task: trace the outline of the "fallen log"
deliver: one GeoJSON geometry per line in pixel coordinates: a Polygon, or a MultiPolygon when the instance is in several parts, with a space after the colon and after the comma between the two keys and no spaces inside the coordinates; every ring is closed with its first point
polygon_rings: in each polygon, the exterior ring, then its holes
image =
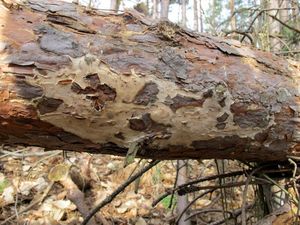
{"type": "Polygon", "coordinates": [[[49,149],[59,149],[119,155],[126,155],[128,149],[137,149],[137,157],[161,159],[181,159],[188,158],[207,159],[211,158],[262,161],[286,160],[290,156],[300,156],[299,112],[300,94],[299,85],[300,65],[278,57],[269,53],[256,50],[232,40],[221,39],[203,34],[192,33],[166,21],[155,23],[134,11],[129,11],[121,14],[101,12],[65,2],[45,0],[30,0],[26,3],[18,4],[7,3],[3,0],[0,6],[0,144],[16,144],[40,146],[49,149]]]}

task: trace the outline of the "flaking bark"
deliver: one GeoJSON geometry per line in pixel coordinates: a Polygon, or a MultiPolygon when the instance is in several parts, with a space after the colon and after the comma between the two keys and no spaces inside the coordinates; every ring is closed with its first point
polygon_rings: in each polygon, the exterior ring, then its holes
{"type": "Polygon", "coordinates": [[[299,143],[300,139],[299,126],[299,64],[287,61],[269,53],[254,50],[235,41],[220,39],[203,34],[196,34],[182,29],[168,22],[155,23],[132,11],[121,14],[105,13],[86,9],[74,4],[56,1],[29,0],[25,5],[0,6],[0,144],[17,144],[42,146],[48,149],[59,149],[121,155],[125,155],[131,143],[138,142],[142,146],[136,156],[148,158],[171,159],[196,158],[200,159],[215,158],[223,158],[256,161],[284,160],[289,156],[299,156],[299,143]]]}

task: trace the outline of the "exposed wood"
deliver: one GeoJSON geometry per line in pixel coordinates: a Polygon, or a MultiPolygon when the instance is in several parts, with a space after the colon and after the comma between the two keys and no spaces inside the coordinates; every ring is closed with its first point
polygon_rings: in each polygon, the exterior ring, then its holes
{"type": "Polygon", "coordinates": [[[286,160],[288,155],[300,156],[300,131],[299,104],[300,100],[299,83],[300,70],[299,64],[290,62],[269,53],[254,50],[235,41],[218,39],[207,35],[191,33],[167,22],[162,22],[156,25],[136,12],[126,12],[120,15],[104,13],[86,9],[74,4],[56,1],[29,0],[27,5],[8,8],[0,4],[0,144],[18,144],[42,146],[48,149],[60,149],[120,155],[125,155],[129,147],[137,143],[141,148],[136,155],[140,157],[166,159],[201,158],[225,158],[255,161],[286,160]]]}

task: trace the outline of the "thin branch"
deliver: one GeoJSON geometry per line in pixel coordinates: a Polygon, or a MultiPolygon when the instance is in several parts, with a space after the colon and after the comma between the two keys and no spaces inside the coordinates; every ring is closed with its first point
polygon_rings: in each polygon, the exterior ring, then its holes
{"type": "Polygon", "coordinates": [[[176,186],[178,181],[179,171],[181,168],[179,168],[179,163],[177,159],[176,170],[176,175],[174,183],[173,190],[171,196],[170,202],[168,208],[171,208],[173,204],[173,202],[175,191],[176,186]]]}
{"type": "Polygon", "coordinates": [[[179,186],[174,189],[168,190],[154,201],[152,204],[153,207],[159,203],[162,200],[169,195],[172,194],[173,191],[179,191],[189,186],[197,183],[201,183],[202,182],[216,179],[220,177],[224,178],[234,176],[242,175],[246,172],[244,171],[234,171],[236,172],[232,172],[219,175],[215,175],[209,176],[202,178],[198,179],[188,182],[185,184],[179,186]]]}
{"type": "Polygon", "coordinates": [[[81,224],[82,225],[87,225],[87,224],[92,217],[102,208],[108,204],[119,194],[124,191],[127,186],[128,186],[137,179],[141,176],[146,172],[156,165],[161,161],[159,160],[153,160],[146,166],[138,171],[135,175],[131,176],[128,180],[118,187],[112,194],[107,197],[92,210],[89,213],[85,218],[81,224]]]}
{"type": "Polygon", "coordinates": [[[242,200],[241,214],[242,220],[242,225],[246,225],[246,205],[247,191],[250,183],[253,177],[254,173],[255,173],[262,169],[262,167],[259,167],[255,169],[248,175],[245,186],[243,193],[242,200]]]}
{"type": "Polygon", "coordinates": [[[294,54],[300,53],[300,50],[293,50],[289,51],[273,51],[273,53],[279,55],[284,54],[286,54],[293,53],[291,54],[296,53],[294,54]]]}
{"type": "Polygon", "coordinates": [[[294,27],[293,27],[279,19],[275,16],[271,15],[267,13],[268,17],[269,16],[284,26],[290,29],[291,30],[296,31],[294,32],[300,33],[300,30],[294,27]]]}
{"type": "MultiPolygon", "coordinates": [[[[206,181],[212,180],[216,179],[220,177],[221,178],[232,177],[242,175],[249,173],[251,173],[252,170],[246,170],[244,171],[238,171],[216,175],[209,176],[191,181],[185,184],[179,186],[174,189],[167,190],[165,193],[160,196],[154,201],[153,200],[152,207],[154,207],[155,206],[166,197],[171,194],[172,194],[173,191],[177,191],[178,193],[183,194],[184,193],[185,188],[189,188],[189,186],[206,181]],[[183,192],[183,193],[179,193],[182,192],[183,192]]],[[[266,170],[262,171],[265,173],[274,172],[282,172],[291,171],[288,169],[284,170],[266,170]]],[[[269,165],[266,165],[262,167],[264,168],[268,166],[269,165]]]]}
{"type": "Polygon", "coordinates": [[[43,196],[38,197],[37,199],[32,201],[28,206],[18,212],[18,214],[15,214],[9,217],[5,220],[0,223],[0,225],[7,225],[8,221],[9,221],[17,217],[17,216],[22,214],[28,211],[35,206],[40,203],[44,201],[44,200],[47,196],[51,189],[54,183],[55,182],[51,182],[46,189],[42,195],[43,196]]]}
{"type": "MultiPolygon", "coordinates": [[[[47,156],[57,153],[61,153],[61,151],[60,150],[40,152],[21,153],[17,152],[13,152],[5,150],[0,150],[0,153],[2,153],[6,156],[19,157],[17,158],[32,157],[36,157],[47,156]]],[[[26,148],[25,151],[27,150],[26,148]]],[[[2,155],[1,158],[3,157],[2,155]]]]}
{"type": "MultiPolygon", "coordinates": [[[[245,33],[251,32],[250,31],[250,30],[257,18],[264,12],[276,10],[288,10],[293,8],[272,8],[270,9],[261,9],[253,19],[250,23],[248,27],[245,31],[245,33]]],[[[244,35],[241,40],[242,43],[243,41],[244,40],[246,36],[244,35]]]]}
{"type": "MultiPolygon", "coordinates": [[[[192,205],[193,204],[199,199],[206,195],[207,194],[211,193],[216,189],[210,189],[202,193],[191,201],[184,209],[180,214],[176,220],[175,224],[179,224],[178,223],[184,214],[192,205]]],[[[186,217],[185,221],[188,220],[186,217]]]]}
{"type": "Polygon", "coordinates": [[[298,200],[297,210],[296,215],[296,223],[300,222],[299,221],[299,217],[300,203],[300,197],[296,182],[297,181],[296,179],[296,175],[298,168],[297,163],[291,159],[289,157],[288,161],[294,166],[293,176],[291,180],[292,184],[293,184],[293,188],[296,194],[296,196],[298,200]]]}
{"type": "Polygon", "coordinates": [[[254,41],[253,43],[253,38],[251,36],[250,32],[247,32],[239,30],[235,30],[225,31],[223,29],[224,34],[225,32],[225,36],[226,36],[230,34],[235,33],[243,35],[247,37],[250,41],[253,46],[254,41]]]}
{"type": "MultiPolygon", "coordinates": [[[[191,219],[191,218],[203,213],[217,212],[221,212],[224,210],[220,209],[213,209],[210,208],[206,209],[202,209],[197,211],[193,214],[188,217],[187,219],[191,219]]],[[[235,218],[241,214],[241,209],[237,209],[232,211],[229,211],[225,212],[228,213],[230,215],[229,219],[234,218],[235,218]]],[[[220,224],[226,221],[224,220],[226,219],[221,219],[223,220],[216,221],[215,224],[220,224]]],[[[249,204],[251,205],[247,205],[246,208],[248,209],[254,206],[254,204],[249,204]]]]}
{"type": "MultiPolygon", "coordinates": [[[[221,185],[217,185],[199,186],[193,186],[184,191],[186,192],[185,193],[181,193],[184,194],[190,193],[202,190],[213,189],[229,188],[234,187],[238,187],[246,185],[246,181],[241,181],[239,182],[235,182],[225,183],[221,185]]],[[[264,181],[253,181],[249,183],[252,184],[269,184],[272,182],[264,181]]]]}

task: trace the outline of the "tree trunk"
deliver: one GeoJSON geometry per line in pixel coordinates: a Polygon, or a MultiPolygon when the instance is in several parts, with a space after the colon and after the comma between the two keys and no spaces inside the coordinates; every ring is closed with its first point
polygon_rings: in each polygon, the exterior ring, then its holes
{"type": "Polygon", "coordinates": [[[0,144],[17,144],[41,146],[47,149],[62,149],[72,151],[82,151],[120,155],[126,155],[128,148],[138,148],[137,157],[166,159],[203,158],[221,158],[257,161],[286,160],[288,155],[299,156],[300,127],[299,110],[300,95],[299,88],[299,64],[289,62],[269,53],[253,50],[234,41],[218,39],[207,35],[190,33],[166,21],[155,24],[131,10],[119,15],[88,10],[71,3],[34,0],[30,0],[24,5],[0,5],[0,144]]]}
{"type": "Polygon", "coordinates": [[[234,15],[235,11],[235,0],[230,0],[229,4],[230,6],[231,19],[230,20],[231,30],[234,30],[232,31],[236,30],[236,16],[234,15]]]}
{"type": "MultiPolygon", "coordinates": [[[[177,204],[177,214],[180,215],[183,213],[183,215],[182,216],[179,220],[177,224],[178,225],[191,225],[191,223],[190,219],[186,220],[188,217],[188,216],[187,212],[182,213],[185,210],[189,203],[188,199],[188,195],[187,194],[185,195],[178,195],[177,204]]],[[[177,161],[178,167],[178,178],[176,186],[178,187],[188,182],[189,181],[188,176],[188,160],[179,160],[177,161]]]]}
{"type": "MultiPolygon", "coordinates": [[[[270,48],[271,50],[276,52],[281,50],[281,44],[279,35],[281,26],[279,22],[272,18],[268,18],[270,19],[269,31],[270,37],[270,48]]],[[[269,9],[275,9],[280,7],[279,4],[279,0],[270,0],[268,6],[269,9]]],[[[272,10],[268,13],[271,15],[279,18],[279,10],[272,10]]]]}
{"type": "Polygon", "coordinates": [[[194,29],[195,31],[199,31],[199,23],[198,8],[198,0],[194,0],[193,2],[193,6],[194,20],[194,29]]]}
{"type": "Polygon", "coordinates": [[[118,11],[120,6],[121,0],[111,0],[110,5],[110,9],[116,11],[118,11]]]}
{"type": "Polygon", "coordinates": [[[157,0],[153,0],[153,4],[152,17],[153,19],[157,19],[158,17],[158,6],[157,8],[158,4],[158,1],[157,0]]]}
{"type": "Polygon", "coordinates": [[[186,0],[182,0],[182,25],[185,29],[187,21],[186,12],[186,0]]]}
{"type": "Polygon", "coordinates": [[[168,19],[169,5],[169,0],[161,0],[161,18],[162,20],[166,20],[168,19]]]}
{"type": "Polygon", "coordinates": [[[200,25],[200,32],[203,33],[204,32],[204,28],[202,27],[204,27],[203,22],[203,11],[202,4],[202,0],[199,0],[199,11],[200,25]]]}

